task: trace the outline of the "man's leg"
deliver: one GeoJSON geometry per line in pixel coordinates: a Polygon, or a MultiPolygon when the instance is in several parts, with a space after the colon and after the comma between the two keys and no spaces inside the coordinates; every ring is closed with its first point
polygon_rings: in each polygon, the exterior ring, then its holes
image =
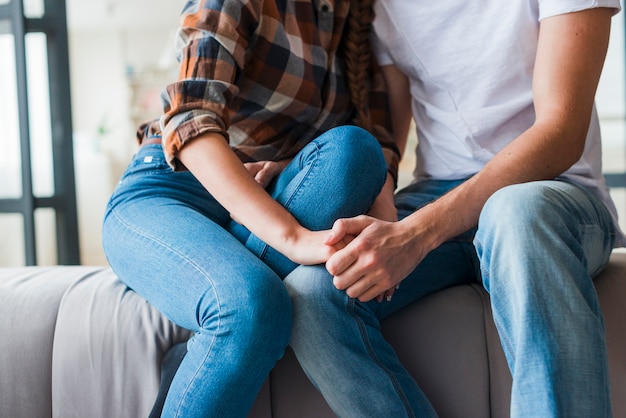
{"type": "Polygon", "coordinates": [[[592,279],[607,263],[614,241],[614,227],[608,211],[597,199],[581,188],[562,181],[544,181],[511,186],[496,193],[487,203],[481,215],[475,243],[480,258],[484,286],[490,292],[494,317],[513,378],[511,417],[611,417],[608,371],[603,320],[592,279]]]}

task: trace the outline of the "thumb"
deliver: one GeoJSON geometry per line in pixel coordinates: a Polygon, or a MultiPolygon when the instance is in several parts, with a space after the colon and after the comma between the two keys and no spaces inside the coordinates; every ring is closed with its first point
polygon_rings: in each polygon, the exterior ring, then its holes
{"type": "Polygon", "coordinates": [[[342,218],[335,221],[330,234],[326,240],[326,245],[334,245],[349,235],[352,236],[356,236],[362,232],[372,221],[372,218],[362,215],[352,218],[342,218]]]}

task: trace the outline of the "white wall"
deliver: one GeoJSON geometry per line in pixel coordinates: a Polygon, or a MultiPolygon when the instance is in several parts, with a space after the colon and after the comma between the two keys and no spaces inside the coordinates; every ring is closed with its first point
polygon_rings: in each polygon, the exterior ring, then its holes
{"type": "MultiPolygon", "coordinates": [[[[101,235],[100,229],[105,206],[109,196],[136,148],[135,134],[138,122],[132,119],[131,104],[133,93],[131,86],[136,78],[143,79],[142,74],[147,73],[145,79],[149,82],[154,70],[159,69],[159,61],[166,45],[173,44],[173,28],[154,28],[140,30],[94,30],[82,29],[70,33],[71,79],[76,171],[81,252],[82,264],[102,264],[106,262],[100,245],[101,235]]],[[[154,113],[148,112],[146,116],[158,116],[158,97],[152,96],[154,113]]],[[[166,80],[155,80],[152,86],[159,91],[166,80]]]]}

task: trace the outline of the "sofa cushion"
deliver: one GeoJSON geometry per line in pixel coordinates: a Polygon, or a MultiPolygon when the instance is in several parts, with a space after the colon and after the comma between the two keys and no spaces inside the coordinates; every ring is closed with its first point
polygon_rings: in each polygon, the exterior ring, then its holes
{"type": "Polygon", "coordinates": [[[396,350],[400,359],[414,377],[441,417],[470,417],[508,416],[508,391],[499,392],[500,397],[491,397],[493,389],[510,386],[510,378],[504,357],[501,351],[490,352],[487,339],[495,333],[485,292],[481,287],[473,285],[460,285],[432,294],[413,304],[389,318],[383,324],[384,333],[396,350]]]}
{"type": "MultiPolygon", "coordinates": [[[[508,399],[507,384],[510,389],[510,376],[501,351],[490,357],[486,339],[487,328],[494,325],[489,323],[490,313],[485,307],[486,297],[478,286],[463,285],[454,287],[428,296],[396,313],[383,322],[382,329],[385,336],[395,348],[400,359],[431,401],[441,417],[469,417],[506,416],[508,412],[508,399]],[[490,396],[494,383],[501,386],[495,391],[505,396],[500,400],[492,400],[490,396]]],[[[307,378],[289,349],[286,355],[276,366],[271,374],[273,417],[330,418],[335,417],[321,396],[307,378]]],[[[495,328],[488,331],[495,334],[495,328]]]]}
{"type": "Polygon", "coordinates": [[[603,313],[606,334],[611,390],[611,397],[614,417],[626,417],[626,251],[613,252],[610,263],[595,281],[596,288],[603,313]]]}

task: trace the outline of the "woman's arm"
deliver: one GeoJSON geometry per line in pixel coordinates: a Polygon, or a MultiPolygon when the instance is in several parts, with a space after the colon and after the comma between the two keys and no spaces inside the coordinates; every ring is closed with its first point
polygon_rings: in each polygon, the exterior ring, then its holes
{"type": "Polygon", "coordinates": [[[441,198],[397,223],[386,223],[363,217],[338,221],[334,229],[334,237],[339,238],[345,233],[359,236],[344,249],[338,252],[327,262],[328,271],[335,276],[335,285],[340,289],[345,289],[350,296],[368,300],[395,285],[414,269],[429,252],[444,242],[476,225],[484,203],[497,190],[511,184],[554,178],[564,172],[579,159],[583,151],[595,95],[608,45],[611,18],[613,11],[604,7],[547,18],[541,23],[533,86],[536,121],[531,127],[502,150],[473,177],[441,198]]]}
{"type": "MultiPolygon", "coordinates": [[[[326,261],[333,248],[323,243],[329,232],[311,232],[299,225],[295,218],[266,192],[231,149],[227,140],[232,100],[240,91],[235,78],[244,70],[249,43],[254,37],[261,20],[264,2],[259,0],[219,2],[199,1],[188,1],[183,12],[178,33],[180,69],[178,81],[167,86],[164,95],[164,113],[161,119],[164,141],[164,150],[169,163],[175,168],[186,167],[231,215],[262,240],[295,262],[303,264],[316,264],[326,261]]],[[[256,171],[259,181],[264,182],[264,172],[256,171]]]]}
{"type": "Polygon", "coordinates": [[[325,244],[329,231],[312,232],[301,226],[293,216],[270,196],[243,165],[220,134],[206,134],[189,142],[178,154],[178,158],[194,175],[202,184],[232,215],[236,219],[262,240],[295,262],[302,264],[316,264],[325,262],[333,251],[332,247],[325,244]]]}

